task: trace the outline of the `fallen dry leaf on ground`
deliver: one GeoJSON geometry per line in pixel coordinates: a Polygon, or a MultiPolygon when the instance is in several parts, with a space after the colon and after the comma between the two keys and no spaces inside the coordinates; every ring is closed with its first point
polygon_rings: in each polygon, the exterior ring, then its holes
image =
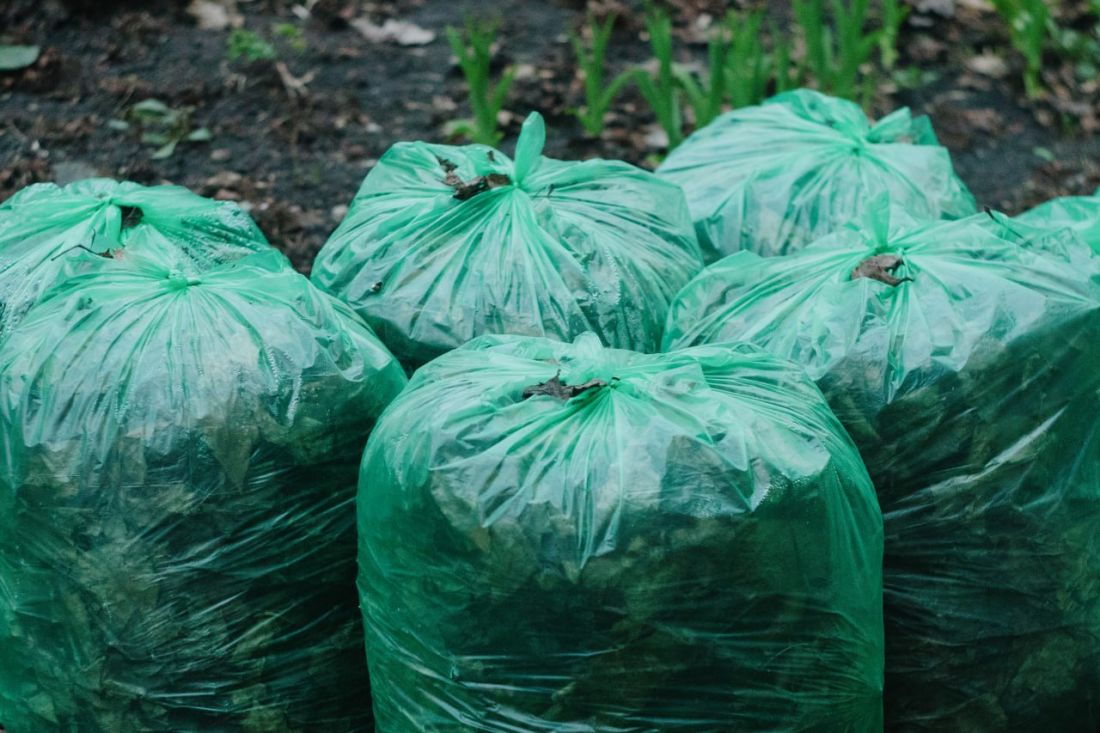
{"type": "Polygon", "coordinates": [[[192,0],[185,11],[195,19],[198,28],[206,30],[223,30],[229,27],[237,28],[243,25],[243,17],[237,10],[234,0],[192,0]]]}
{"type": "Polygon", "coordinates": [[[354,28],[368,41],[374,43],[393,42],[403,46],[417,46],[430,44],[435,40],[436,36],[435,32],[408,22],[389,19],[379,26],[364,18],[358,18],[350,21],[350,25],[354,28]]]}
{"type": "Polygon", "coordinates": [[[970,70],[980,74],[994,78],[1003,78],[1008,75],[1010,70],[1006,62],[1001,56],[991,52],[986,52],[972,57],[966,61],[966,67],[970,70]]]}

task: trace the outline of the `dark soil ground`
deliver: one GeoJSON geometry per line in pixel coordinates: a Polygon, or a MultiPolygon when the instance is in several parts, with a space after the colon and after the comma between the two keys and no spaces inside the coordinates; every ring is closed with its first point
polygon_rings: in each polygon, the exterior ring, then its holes
{"type": "MultiPolygon", "coordinates": [[[[586,2],[558,0],[393,0],[389,2],[250,0],[218,0],[240,16],[234,21],[271,39],[274,24],[290,23],[301,29],[306,48],[299,52],[277,38],[280,61],[305,90],[295,93],[270,61],[227,61],[228,29],[200,28],[186,1],[0,0],[0,42],[38,44],[44,51],[32,68],[0,74],[0,201],[31,182],[103,175],[147,183],[172,182],[210,196],[239,200],[249,208],[268,236],[305,272],[371,166],[395,140],[445,140],[444,124],[466,114],[464,86],[442,32],[470,15],[494,15],[501,20],[499,64],[516,64],[519,77],[508,103],[507,150],[526,111],[540,109],[552,129],[546,152],[554,157],[615,157],[650,166],[658,154],[651,117],[630,94],[618,103],[601,140],[587,139],[568,111],[580,103],[580,89],[565,32],[583,22],[586,2]],[[153,97],[184,113],[186,129],[208,128],[209,142],[181,142],[170,158],[153,159],[156,146],[142,142],[140,125],[132,124],[132,105],[153,97]],[[370,41],[349,22],[359,18],[378,24],[393,18],[436,33],[435,40],[422,46],[370,41]]],[[[901,41],[902,67],[920,68],[921,85],[903,89],[889,80],[881,85],[874,106],[877,114],[905,104],[931,116],[960,173],[982,204],[1013,213],[1054,195],[1090,193],[1100,185],[1100,140],[1089,135],[1097,128],[1096,90],[1065,83],[1057,59],[1048,74],[1052,90],[1047,100],[1033,104],[1024,102],[1016,60],[996,19],[976,1],[960,2],[950,14],[914,13],[901,41]]],[[[610,56],[617,67],[646,60],[648,53],[636,4],[590,0],[591,9],[621,13],[610,56]]],[[[672,1],[685,53],[703,54],[705,34],[695,32],[705,15],[720,16],[727,3],[704,0],[672,1]]]]}

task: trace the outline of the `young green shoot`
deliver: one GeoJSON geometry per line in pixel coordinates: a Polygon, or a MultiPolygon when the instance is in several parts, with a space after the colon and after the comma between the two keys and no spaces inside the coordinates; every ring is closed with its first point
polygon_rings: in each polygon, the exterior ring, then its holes
{"type": "Polygon", "coordinates": [[[892,71],[896,66],[899,57],[898,52],[898,41],[902,27],[909,14],[911,7],[900,0],[882,0],[882,28],[879,35],[879,49],[882,65],[888,71],[892,71]]]}
{"type": "Polygon", "coordinates": [[[510,67],[504,70],[498,81],[492,82],[491,75],[492,48],[499,24],[493,22],[468,19],[464,31],[448,26],[446,33],[451,50],[457,58],[468,88],[472,119],[454,121],[449,127],[456,133],[464,135],[479,144],[495,145],[504,137],[498,126],[498,118],[515,78],[515,70],[510,67]]]}
{"type": "Polygon", "coordinates": [[[635,71],[633,76],[636,86],[651,108],[659,124],[668,137],[668,146],[670,150],[678,146],[683,139],[682,118],[680,103],[680,90],[673,62],[672,24],[668,13],[655,5],[649,5],[646,11],[646,26],[657,67],[655,75],[640,69],[635,71]]]}
{"type": "Polygon", "coordinates": [[[804,63],[807,69],[818,78],[818,85],[825,86],[829,80],[821,77],[830,76],[832,39],[826,21],[823,0],[793,0],[792,9],[797,23],[801,29],[804,46],[804,63]]]}
{"type": "Polygon", "coordinates": [[[700,78],[683,67],[674,64],[673,68],[678,82],[693,113],[695,129],[698,129],[708,124],[721,112],[727,96],[728,84],[728,75],[732,68],[729,57],[731,47],[727,37],[726,28],[720,27],[712,36],[708,45],[708,66],[705,78],[700,78]]]}
{"type": "Polygon", "coordinates": [[[1024,84],[1026,93],[1029,98],[1034,99],[1042,95],[1041,75],[1044,46],[1048,36],[1048,28],[1051,24],[1050,10],[1045,0],[991,0],[998,13],[1008,25],[1012,44],[1025,59],[1024,84]]]}
{"type": "Polygon", "coordinates": [[[779,31],[774,25],[770,25],[770,35],[773,40],[774,47],[772,53],[772,75],[774,79],[776,93],[780,93],[798,88],[801,84],[801,67],[793,57],[792,50],[792,45],[789,37],[779,31]]]}
{"type": "Polygon", "coordinates": [[[866,30],[868,18],[869,0],[830,0],[828,18],[824,0],[794,0],[794,13],[802,32],[806,49],[806,67],[822,90],[843,98],[853,99],[867,87],[860,79],[861,69],[872,61],[874,52],[879,45],[883,30],[871,31],[866,30]]]}
{"type": "Polygon", "coordinates": [[[776,77],[786,72],[785,66],[789,64],[789,46],[782,46],[787,57],[783,60],[777,52],[773,58],[766,52],[761,33],[764,17],[763,11],[756,11],[747,14],[729,13],[725,21],[730,33],[731,41],[727,59],[728,96],[732,107],[738,108],[757,104],[765,98],[769,79],[775,66],[776,77]],[[778,66],[782,59],[784,67],[778,66]]]}
{"type": "Polygon", "coordinates": [[[863,65],[871,62],[874,52],[878,47],[881,31],[867,33],[865,27],[868,17],[869,0],[852,0],[846,3],[841,0],[832,0],[834,26],[836,30],[835,68],[832,82],[833,88],[840,97],[855,98],[859,87],[860,70],[863,65]]]}
{"type": "Polygon", "coordinates": [[[1052,21],[1048,26],[1050,46],[1060,57],[1072,62],[1075,75],[1080,82],[1087,83],[1100,75],[1100,0],[1093,0],[1089,13],[1092,17],[1083,23],[1064,24],[1052,21]]]}
{"type": "Polygon", "coordinates": [[[588,136],[597,138],[604,128],[604,122],[607,112],[622,89],[631,80],[632,72],[623,72],[612,79],[608,84],[606,80],[606,53],[616,19],[615,14],[609,14],[602,23],[589,14],[588,21],[588,35],[590,40],[586,43],[579,33],[571,32],[570,39],[584,83],[585,104],[574,113],[588,136]]]}

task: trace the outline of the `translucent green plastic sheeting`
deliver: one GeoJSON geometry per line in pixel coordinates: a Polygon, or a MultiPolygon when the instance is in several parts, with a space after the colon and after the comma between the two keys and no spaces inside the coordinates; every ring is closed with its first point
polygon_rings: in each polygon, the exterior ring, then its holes
{"type": "Polygon", "coordinates": [[[1100,403],[1100,289],[1097,264],[1087,247],[1075,238],[1031,243],[983,215],[956,222],[889,225],[880,211],[862,229],[848,228],[788,257],[766,259],[745,251],[711,266],[682,291],[671,310],[666,339],[667,348],[746,340],[805,365],[858,445],[876,487],[885,517],[886,729],[891,731],[1095,733],[1100,727],[1100,403]]]}
{"type": "Polygon", "coordinates": [[[1050,230],[1065,228],[1073,229],[1095,251],[1100,252],[1100,189],[1093,196],[1069,197],[1053,199],[1017,217],[1017,221],[1025,224],[1050,230]]]}
{"type": "Polygon", "coordinates": [[[606,733],[752,731],[880,731],[882,675],[881,516],[860,457],[815,388],[798,367],[750,347],[696,349],[668,356],[604,349],[592,333],[570,344],[536,338],[485,336],[426,365],[381,419],[364,455],[359,491],[360,581],[379,733],[606,733]]]}
{"type": "Polygon", "coordinates": [[[766,256],[790,253],[859,216],[877,195],[888,192],[895,203],[917,218],[960,218],[977,212],[974,199],[955,173],[948,151],[939,145],[927,117],[913,118],[908,109],[900,109],[872,125],[858,104],[807,90],[800,90],[779,95],[758,106],[731,111],[690,136],[658,169],[659,176],[683,187],[707,261],[744,249],[766,256]]]}
{"type": "Polygon", "coordinates": [[[359,733],[370,723],[366,668],[355,588],[355,483],[362,447],[375,418],[406,382],[400,365],[350,309],[315,288],[272,250],[208,269],[197,267],[180,252],[149,241],[129,245],[120,261],[83,254],[72,275],[51,290],[7,336],[0,351],[0,663],[0,725],[12,733],[118,733],[195,731],[227,733],[359,733]]]}
{"type": "Polygon", "coordinates": [[[67,263],[89,251],[120,258],[130,243],[147,242],[152,246],[179,251],[197,268],[204,269],[260,251],[274,251],[249,216],[233,203],[206,199],[178,186],[146,186],[107,179],[89,179],[61,187],[51,184],[36,184],[23,189],[0,205],[0,335],[15,325],[30,306],[55,282],[67,263]]]}
{"type": "Polygon", "coordinates": [[[585,331],[595,331],[608,345],[645,351],[657,351],[669,300],[703,266],[681,190],[640,169],[615,161],[564,162],[541,157],[546,132],[541,116],[533,112],[524,123],[514,161],[485,145],[459,147],[401,142],[390,149],[366,178],[343,222],[320,252],[313,268],[313,282],[351,304],[407,367],[414,367],[485,333],[510,333],[568,340],[585,331]]]}

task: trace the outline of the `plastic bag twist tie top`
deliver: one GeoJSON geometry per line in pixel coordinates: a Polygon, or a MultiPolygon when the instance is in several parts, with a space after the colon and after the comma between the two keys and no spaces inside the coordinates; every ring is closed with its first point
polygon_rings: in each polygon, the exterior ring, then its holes
{"type": "Polygon", "coordinates": [[[105,207],[102,214],[103,218],[101,235],[112,242],[119,243],[121,235],[123,218],[121,208],[108,198],[108,203],[105,207]]]}
{"type": "Polygon", "coordinates": [[[912,281],[913,277],[907,277],[897,278],[894,273],[905,264],[900,256],[893,254],[881,254],[871,256],[863,260],[851,273],[851,280],[866,278],[873,279],[891,286],[895,287],[904,282],[912,281]]]}
{"type": "Polygon", "coordinates": [[[512,179],[515,186],[522,188],[524,179],[537,165],[545,145],[546,137],[545,123],[541,115],[537,112],[532,112],[523,123],[517,144],[514,158],[512,179]]]}
{"type": "Polygon", "coordinates": [[[172,269],[168,274],[166,279],[170,290],[183,290],[193,286],[201,284],[201,279],[188,275],[179,269],[172,269]]]}
{"type": "Polygon", "coordinates": [[[96,235],[102,237],[115,245],[112,249],[123,246],[122,235],[124,230],[135,226],[141,222],[144,217],[144,212],[140,205],[127,196],[127,192],[122,185],[112,181],[109,186],[94,195],[102,201],[101,220],[97,225],[95,231],[96,235]]]}
{"type": "Polygon", "coordinates": [[[510,169],[505,166],[503,171],[494,165],[495,159],[491,152],[487,160],[482,163],[487,167],[474,178],[468,181],[462,180],[456,173],[456,163],[437,155],[437,159],[445,174],[445,182],[455,189],[454,198],[463,202],[489,190],[507,188],[514,190],[525,190],[523,185],[525,177],[538,166],[546,139],[545,122],[539,112],[531,112],[523,123],[510,169]]]}
{"type": "Polygon", "coordinates": [[[564,358],[562,363],[563,381],[567,384],[580,384],[597,380],[607,383],[614,377],[615,362],[611,357],[613,352],[604,347],[598,336],[591,332],[585,332],[574,339],[575,352],[571,356],[564,358]]]}
{"type": "Polygon", "coordinates": [[[591,332],[587,332],[578,336],[574,341],[575,350],[573,354],[562,358],[558,372],[550,379],[539,384],[530,385],[523,390],[523,399],[539,396],[550,396],[565,401],[610,386],[617,386],[620,381],[615,372],[622,364],[622,358],[615,358],[617,354],[624,353],[604,347],[598,336],[591,332]]]}

